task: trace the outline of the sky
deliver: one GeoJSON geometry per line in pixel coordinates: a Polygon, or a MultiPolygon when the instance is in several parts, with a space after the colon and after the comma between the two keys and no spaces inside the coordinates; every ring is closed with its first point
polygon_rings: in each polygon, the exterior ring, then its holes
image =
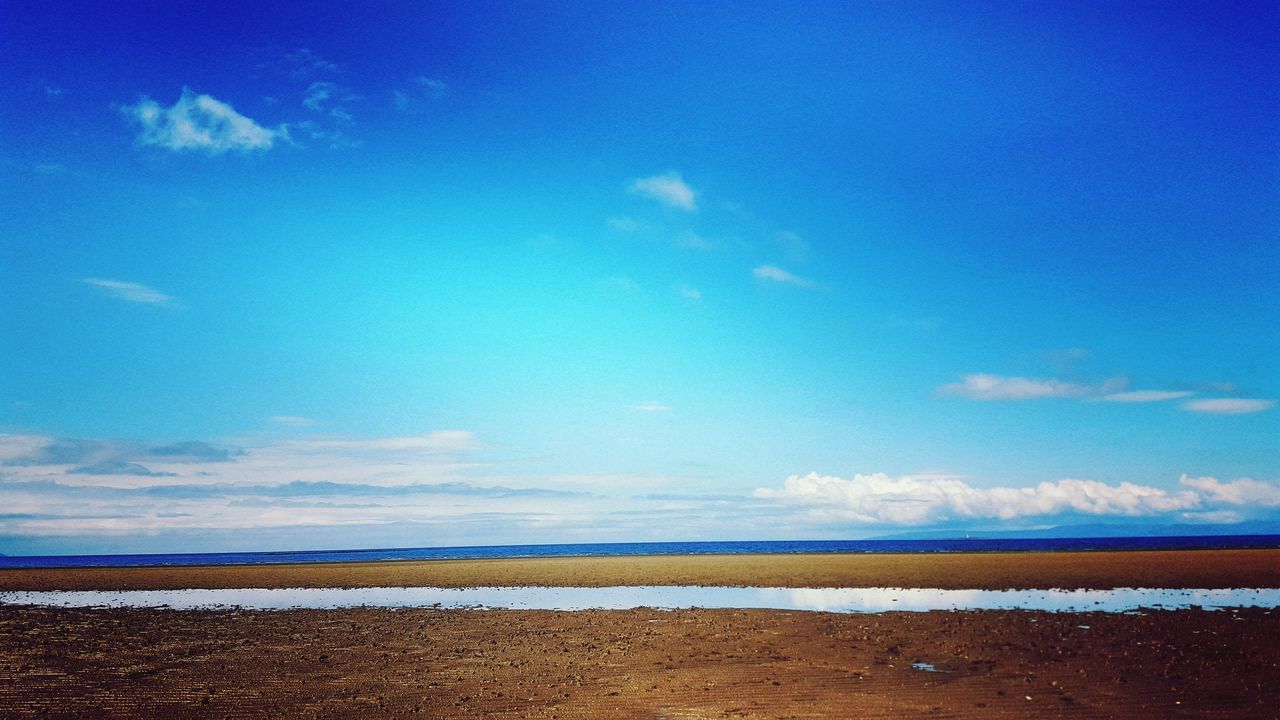
{"type": "Polygon", "coordinates": [[[1103,526],[1136,532],[1280,532],[1280,82],[1280,12],[1274,3],[970,2],[120,2],[0,1],[0,478],[0,553],[171,552],[660,540],[849,539],[930,532],[1029,532],[1103,526]]]}

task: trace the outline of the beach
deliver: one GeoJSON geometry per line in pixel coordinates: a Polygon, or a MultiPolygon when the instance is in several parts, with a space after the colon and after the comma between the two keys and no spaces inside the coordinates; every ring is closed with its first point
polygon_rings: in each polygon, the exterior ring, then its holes
{"type": "MultiPolygon", "coordinates": [[[[0,717],[210,717],[859,718],[1274,718],[1280,703],[1280,612],[1270,609],[1145,611],[1129,614],[986,611],[856,614],[762,610],[692,610],[532,611],[404,609],[287,610],[63,609],[0,605],[0,717]]],[[[643,584],[734,584],[809,587],[1280,587],[1280,550],[864,556],[701,556],[530,559],[245,567],[7,570],[0,574],[3,589],[209,587],[366,586],[370,583],[583,585],[643,584]]]]}

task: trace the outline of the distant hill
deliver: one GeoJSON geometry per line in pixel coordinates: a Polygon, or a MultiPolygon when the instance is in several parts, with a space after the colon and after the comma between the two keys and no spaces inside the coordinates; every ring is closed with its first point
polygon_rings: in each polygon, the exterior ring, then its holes
{"type": "Polygon", "coordinates": [[[1247,522],[1229,525],[1209,525],[1189,524],[1143,525],[1086,524],[1034,529],[1008,530],[933,530],[904,532],[868,538],[875,540],[935,540],[973,538],[980,539],[1085,538],[1195,536],[1248,535],[1271,535],[1280,534],[1280,526],[1274,523],[1256,522],[1247,522]]]}

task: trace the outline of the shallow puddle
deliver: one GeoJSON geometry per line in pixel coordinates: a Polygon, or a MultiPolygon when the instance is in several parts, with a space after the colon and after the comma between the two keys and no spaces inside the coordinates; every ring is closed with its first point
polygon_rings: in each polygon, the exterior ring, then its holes
{"type": "Polygon", "coordinates": [[[262,609],[376,607],[398,608],[415,607],[560,610],[653,608],[762,609],[855,613],[949,610],[1024,610],[1088,612],[1128,612],[1145,609],[1280,607],[1280,589],[1160,589],[1126,588],[1106,590],[961,590],[877,588],[734,588],[689,586],[591,587],[497,587],[450,589],[417,587],[369,588],[223,589],[100,591],[30,591],[0,592],[0,603],[68,607],[167,607],[177,609],[245,608],[262,609]]]}

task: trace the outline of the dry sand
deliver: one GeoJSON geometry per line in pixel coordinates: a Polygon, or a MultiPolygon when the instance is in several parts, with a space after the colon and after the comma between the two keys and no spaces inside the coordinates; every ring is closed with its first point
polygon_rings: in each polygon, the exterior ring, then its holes
{"type": "Polygon", "coordinates": [[[1280,587],[1280,549],[1237,550],[1027,553],[712,555],[412,561],[283,565],[122,568],[0,569],[0,590],[345,587],[609,586],[628,585],[682,585],[808,587],[919,587],[953,589],[1091,588],[1104,589],[1118,587],[1197,588],[1280,587]]]}
{"type": "MultiPolygon", "coordinates": [[[[1131,614],[1008,612],[944,612],[861,615],[773,611],[488,611],[398,610],[184,611],[133,609],[64,609],[0,606],[0,717],[223,717],[781,718],[1275,718],[1280,716],[1280,610],[1166,611],[1131,614]],[[916,662],[931,663],[942,673],[912,669],[916,662]]],[[[0,580],[3,589],[555,584],[560,585],[672,584],[966,587],[1280,587],[1280,551],[1240,551],[955,555],[719,556],[422,562],[301,566],[3,571],[0,580]]]]}

